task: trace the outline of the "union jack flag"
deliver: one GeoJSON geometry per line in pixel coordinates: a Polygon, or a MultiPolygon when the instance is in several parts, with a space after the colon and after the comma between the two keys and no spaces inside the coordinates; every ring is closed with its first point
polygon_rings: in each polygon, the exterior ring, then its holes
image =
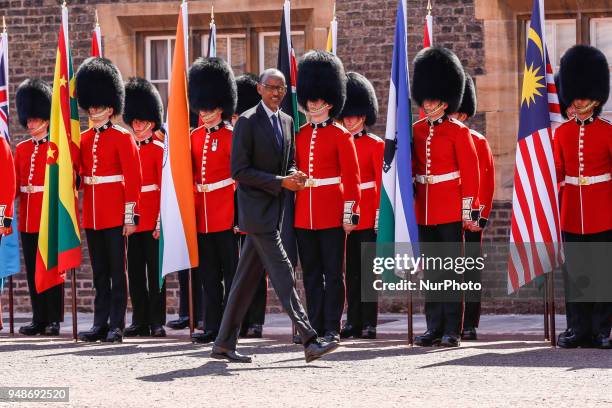
{"type": "Polygon", "coordinates": [[[9,116],[8,93],[8,42],[7,33],[5,32],[0,33],[0,136],[10,140],[9,131],[9,124],[8,120],[9,116]]]}
{"type": "Polygon", "coordinates": [[[548,61],[544,32],[544,9],[542,0],[534,0],[532,15],[528,35],[520,110],[520,117],[514,176],[513,207],[511,226],[509,267],[508,276],[508,293],[513,292],[537,277],[550,272],[559,265],[562,257],[557,185],[553,155],[551,121],[558,121],[560,117],[559,102],[554,83],[552,69],[548,61]]]}

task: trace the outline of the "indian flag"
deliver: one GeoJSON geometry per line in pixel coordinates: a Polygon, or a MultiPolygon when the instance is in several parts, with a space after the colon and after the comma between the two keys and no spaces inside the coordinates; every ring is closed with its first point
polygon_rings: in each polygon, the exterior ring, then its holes
{"type": "Polygon", "coordinates": [[[80,130],[77,104],[75,96],[75,80],[68,38],[68,12],[66,6],[61,7],[61,22],[54,75],[51,113],[50,120],[50,138],[48,150],[41,219],[36,262],[35,283],[37,292],[39,293],[64,282],[65,271],[79,266],[81,262],[81,241],[77,214],[74,163],[72,154],[76,155],[80,144],[80,130]]]}
{"type": "Polygon", "coordinates": [[[181,5],[177,28],[175,47],[171,72],[167,116],[167,131],[162,171],[161,202],[160,214],[161,222],[160,247],[160,270],[162,279],[169,273],[192,268],[198,266],[197,239],[191,158],[188,99],[187,94],[188,18],[186,1],[181,5]]]}
{"type": "Polygon", "coordinates": [[[410,96],[407,50],[406,13],[406,0],[400,0],[398,4],[392,62],[385,141],[385,150],[383,170],[383,186],[381,194],[377,243],[412,243],[412,253],[418,254],[418,233],[414,209],[412,173],[411,163],[412,119],[410,96]]]}

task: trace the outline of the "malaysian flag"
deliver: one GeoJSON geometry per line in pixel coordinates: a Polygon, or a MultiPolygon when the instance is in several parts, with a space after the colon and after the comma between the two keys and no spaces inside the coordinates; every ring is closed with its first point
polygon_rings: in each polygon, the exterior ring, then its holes
{"type": "Polygon", "coordinates": [[[551,271],[559,265],[561,235],[552,142],[551,113],[559,113],[557,93],[549,92],[554,90],[552,70],[548,64],[544,31],[544,13],[543,0],[534,0],[531,20],[528,32],[524,74],[520,106],[520,118],[514,176],[513,207],[511,227],[508,281],[508,292],[511,293],[535,278],[551,271]],[[551,112],[552,107],[557,112],[551,112]]]}
{"type": "Polygon", "coordinates": [[[0,136],[10,140],[9,133],[9,124],[8,119],[9,115],[8,94],[8,37],[5,29],[0,35],[0,136]]]}

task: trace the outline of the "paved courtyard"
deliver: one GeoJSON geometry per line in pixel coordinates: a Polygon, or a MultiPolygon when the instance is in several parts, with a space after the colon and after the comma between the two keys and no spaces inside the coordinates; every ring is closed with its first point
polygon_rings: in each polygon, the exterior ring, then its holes
{"type": "MultiPolygon", "coordinates": [[[[69,319],[64,323],[61,338],[30,338],[8,335],[8,318],[0,335],[1,386],[64,386],[70,389],[70,403],[49,403],[21,402],[10,406],[137,407],[275,407],[393,406],[414,407],[457,406],[461,407],[532,406],[573,406],[588,407],[612,405],[612,350],[577,349],[571,350],[552,349],[542,338],[542,317],[520,315],[482,316],[479,342],[465,342],[457,349],[407,347],[406,320],[404,315],[380,315],[379,340],[346,340],[336,352],[311,364],[304,363],[302,347],[290,343],[290,323],[284,315],[267,315],[264,339],[240,341],[239,350],[253,356],[254,362],[249,365],[228,364],[208,358],[211,346],[189,344],[187,331],[168,331],[169,337],[162,339],[128,339],[117,345],[74,343],[70,337],[71,326],[69,319]]],[[[80,329],[89,328],[92,315],[79,315],[80,329]]],[[[415,333],[424,330],[423,316],[415,316],[415,333]]],[[[557,330],[564,329],[564,318],[557,315],[557,330]]],[[[16,321],[20,324],[27,319],[19,314],[16,321]]]]}

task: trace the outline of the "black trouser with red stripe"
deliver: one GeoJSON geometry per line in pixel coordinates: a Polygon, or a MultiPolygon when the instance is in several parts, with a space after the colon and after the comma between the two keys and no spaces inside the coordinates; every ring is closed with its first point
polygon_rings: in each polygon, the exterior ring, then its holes
{"type": "MultiPolygon", "coordinates": [[[[427,329],[440,334],[459,335],[462,315],[461,294],[453,291],[436,292],[428,291],[425,295],[425,309],[427,329]]],[[[421,244],[421,251],[427,258],[457,258],[461,256],[462,248],[462,222],[454,222],[445,224],[431,225],[418,225],[419,235],[419,240],[421,244]]],[[[425,270],[425,279],[431,282],[441,282],[447,279],[459,280],[460,276],[453,271],[440,270],[432,268],[425,270]]]]}
{"type": "Polygon", "coordinates": [[[339,332],[341,318],[345,300],[345,290],[343,272],[343,263],[345,244],[345,233],[342,227],[317,230],[312,230],[296,228],[299,258],[302,267],[308,317],[314,329],[321,335],[329,331],[339,332]]]}
{"type": "Polygon", "coordinates": [[[159,241],[152,236],[153,231],[145,231],[132,234],[128,238],[128,268],[129,290],[133,311],[132,324],[148,326],[165,324],[166,318],[165,308],[166,288],[165,283],[160,290],[159,279],[159,241]]]}
{"type": "Polygon", "coordinates": [[[125,323],[125,317],[127,305],[127,280],[125,266],[126,245],[123,233],[123,226],[98,230],[86,229],[89,253],[93,271],[93,282],[95,290],[94,311],[94,326],[124,329],[125,323]]]}
{"type": "Polygon", "coordinates": [[[232,228],[224,231],[203,234],[199,232],[198,237],[199,265],[196,275],[203,288],[203,302],[204,330],[218,332],[220,327],[223,313],[229,294],[238,263],[238,244],[236,235],[232,228]]]}
{"type": "Polygon", "coordinates": [[[373,253],[373,251],[362,251],[362,243],[376,243],[376,234],[373,228],[364,230],[354,230],[348,235],[346,243],[346,279],[347,301],[347,324],[352,325],[355,329],[360,330],[367,326],[376,327],[377,321],[378,303],[371,301],[363,301],[364,298],[371,299],[377,295],[373,288],[373,284],[375,276],[371,268],[364,270],[362,276],[362,266],[368,265],[372,265],[373,261],[372,257],[368,257],[368,253],[373,253]]]}
{"type": "Polygon", "coordinates": [[[55,286],[41,293],[37,293],[35,286],[36,255],[38,246],[39,233],[29,233],[21,232],[21,239],[29,292],[31,300],[33,317],[32,319],[33,323],[44,325],[54,322],[60,322],[62,319],[63,284],[55,286]]]}
{"type": "MultiPolygon", "coordinates": [[[[588,281],[588,277],[584,276],[583,271],[591,272],[593,280],[604,277],[609,273],[612,262],[612,255],[608,250],[612,242],[612,229],[601,233],[587,234],[576,234],[563,231],[563,241],[570,244],[565,246],[565,266],[567,270],[565,276],[566,296],[570,295],[570,301],[566,301],[568,324],[569,328],[572,328],[579,338],[586,340],[598,335],[610,336],[612,320],[612,302],[606,301],[595,302],[591,301],[571,301],[579,299],[581,290],[575,288],[581,282],[572,282],[574,289],[568,290],[568,275],[572,280],[579,276],[588,281]],[[608,243],[606,247],[602,243],[608,243]],[[594,244],[590,247],[588,243],[594,244]]],[[[583,289],[587,297],[591,297],[590,293],[603,291],[608,293],[604,295],[608,300],[612,294],[606,288],[610,287],[609,280],[604,284],[605,288],[596,288],[588,287],[583,289]]]]}
{"type": "MultiPolygon", "coordinates": [[[[464,298],[464,307],[463,328],[476,328],[479,324],[481,309],[481,291],[474,291],[468,294],[467,291],[464,298]]],[[[482,235],[482,231],[475,231],[464,230],[464,237],[465,241],[464,250],[464,257],[475,259],[482,256],[482,249],[481,245],[482,235]]],[[[465,282],[481,283],[481,271],[477,268],[472,268],[465,271],[464,278],[465,282]]]]}

